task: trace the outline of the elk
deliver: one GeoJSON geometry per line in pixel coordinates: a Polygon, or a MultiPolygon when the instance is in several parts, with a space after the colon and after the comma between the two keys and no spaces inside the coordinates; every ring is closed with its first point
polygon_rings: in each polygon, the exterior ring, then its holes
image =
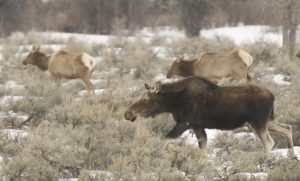
{"type": "Polygon", "coordinates": [[[39,51],[40,48],[33,47],[29,54],[23,62],[24,65],[30,64],[35,65],[42,70],[48,70],[51,74],[56,80],[67,79],[81,79],[85,83],[88,90],[94,93],[94,87],[90,80],[94,69],[96,65],[96,61],[93,57],[86,53],[76,53],[70,52],[63,50],[58,51],[51,56],[47,56],[43,53],[39,51]]]}
{"type": "Polygon", "coordinates": [[[243,50],[232,50],[234,51],[218,53],[220,52],[204,52],[200,54],[199,58],[192,60],[184,60],[182,56],[176,57],[170,69],[167,74],[167,78],[171,78],[171,77],[176,75],[185,77],[190,76],[199,76],[207,78],[215,83],[217,83],[220,79],[229,77],[233,77],[241,80],[244,79],[250,82],[251,78],[248,73],[250,67],[253,61],[252,55],[243,50]]]}

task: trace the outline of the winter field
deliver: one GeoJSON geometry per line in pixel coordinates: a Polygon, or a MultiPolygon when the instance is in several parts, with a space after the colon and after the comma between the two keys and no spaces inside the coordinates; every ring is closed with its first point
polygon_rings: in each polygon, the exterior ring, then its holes
{"type": "Polygon", "coordinates": [[[163,137],[175,124],[170,115],[165,114],[149,119],[139,118],[134,122],[125,121],[123,117],[124,110],[143,93],[145,81],[152,84],[159,80],[168,81],[165,75],[174,57],[181,55],[192,58],[204,51],[228,51],[239,47],[249,52],[255,59],[250,71],[254,83],[268,88],[275,94],[275,120],[292,125],[295,154],[300,161],[300,100],[299,61],[285,62],[281,60],[280,49],[282,38],[280,32],[274,28],[258,26],[241,26],[202,30],[199,38],[185,38],[183,31],[166,28],[154,29],[146,28],[129,37],[45,32],[14,33],[9,37],[0,40],[0,180],[57,180],[61,181],[90,180],[145,180],[149,181],[160,180],[188,180],[192,181],[211,180],[300,180],[300,162],[295,159],[286,159],[287,149],[286,141],[282,135],[271,133],[276,146],[270,155],[264,154],[262,143],[249,127],[231,131],[206,130],[208,135],[208,157],[197,146],[197,140],[191,131],[186,132],[177,140],[168,140],[163,137]],[[95,57],[98,62],[92,80],[96,90],[96,96],[88,95],[84,85],[80,80],[65,80],[58,87],[48,72],[43,72],[35,67],[21,63],[34,44],[41,46],[41,51],[50,54],[61,49],[86,52],[95,57]]]}

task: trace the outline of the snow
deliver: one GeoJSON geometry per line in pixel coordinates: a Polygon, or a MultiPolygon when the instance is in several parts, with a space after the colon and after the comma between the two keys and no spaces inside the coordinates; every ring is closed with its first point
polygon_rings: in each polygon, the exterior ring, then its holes
{"type": "Polygon", "coordinates": [[[239,180],[254,180],[252,179],[259,180],[267,180],[268,178],[268,173],[262,172],[255,172],[257,173],[249,172],[243,172],[234,174],[237,178],[239,180]]]}
{"type": "MultiPolygon", "coordinates": [[[[193,145],[198,146],[198,144],[196,136],[192,131],[188,130],[184,132],[180,137],[180,138],[184,139],[187,144],[189,144],[193,145]]],[[[205,129],[207,136],[207,142],[209,145],[212,141],[213,142],[217,135],[223,132],[224,132],[224,131],[213,129],[205,129]]]]}
{"type": "Polygon", "coordinates": [[[156,74],[154,78],[152,80],[156,82],[158,81],[162,81],[166,80],[166,75],[162,73],[157,73],[159,74],[156,74]]]}
{"type": "Polygon", "coordinates": [[[28,132],[22,130],[12,129],[2,129],[1,131],[0,129],[0,133],[5,135],[8,138],[6,139],[13,140],[21,140],[19,139],[24,138],[28,136],[28,132]]]}
{"type": "MultiPolygon", "coordinates": [[[[95,94],[97,95],[101,95],[105,93],[106,91],[106,89],[95,89],[95,94]]],[[[78,91],[78,95],[81,97],[87,96],[89,93],[87,90],[83,90],[79,92],[78,91]]]]}
{"type": "Polygon", "coordinates": [[[65,42],[65,43],[71,39],[72,39],[84,42],[87,44],[106,44],[112,36],[104,35],[92,35],[88,34],[70,33],[52,32],[40,32],[38,33],[41,37],[49,39],[53,41],[61,41],[65,42]]]}
{"type": "Polygon", "coordinates": [[[1,85],[0,86],[1,87],[5,89],[6,91],[11,90],[24,90],[24,86],[16,83],[15,81],[11,80],[9,82],[8,80],[5,84],[1,85]]]}
{"type": "Polygon", "coordinates": [[[151,47],[153,48],[151,49],[154,54],[159,58],[163,59],[167,59],[170,58],[166,55],[168,55],[167,50],[165,47],[159,46],[153,46],[155,47],[151,47]]]}
{"type": "Polygon", "coordinates": [[[206,38],[213,39],[220,37],[225,37],[233,41],[236,45],[240,45],[244,43],[250,44],[253,43],[260,41],[268,42],[270,43],[274,43],[280,46],[282,45],[282,37],[280,33],[269,32],[270,27],[268,26],[238,26],[236,27],[225,27],[213,29],[203,30],[201,30],[201,36],[206,38]]]}
{"type": "Polygon", "coordinates": [[[113,180],[113,174],[111,172],[105,171],[91,171],[90,173],[90,177],[94,179],[98,177],[102,178],[100,179],[104,181],[113,180]]]}
{"type": "Polygon", "coordinates": [[[290,85],[291,83],[285,80],[283,80],[287,77],[285,75],[281,74],[275,74],[277,75],[273,75],[272,80],[273,82],[279,85],[290,85]]]}
{"type": "Polygon", "coordinates": [[[153,37],[158,36],[162,37],[177,38],[184,38],[185,36],[184,31],[181,31],[175,28],[166,27],[152,28],[146,27],[136,33],[136,35],[140,36],[149,37],[153,37]]]}
{"type": "Polygon", "coordinates": [[[168,83],[176,81],[180,79],[181,78],[183,77],[166,78],[166,75],[163,73],[159,73],[155,75],[154,78],[151,79],[155,82],[161,81],[160,82],[164,83],[168,83]]]}
{"type": "Polygon", "coordinates": [[[10,101],[16,102],[23,99],[25,97],[21,96],[3,96],[1,97],[0,98],[0,105],[3,105],[10,101]]]}
{"type": "Polygon", "coordinates": [[[78,181],[78,178],[60,178],[59,181],[78,181]]]}
{"type": "Polygon", "coordinates": [[[0,113],[0,121],[1,121],[6,118],[9,117],[13,117],[17,119],[17,120],[24,121],[27,119],[28,119],[29,116],[26,114],[25,115],[21,113],[16,113],[12,111],[7,112],[9,113],[1,112],[0,113]]]}
{"type": "MultiPolygon", "coordinates": [[[[215,39],[220,37],[224,37],[229,39],[233,41],[238,46],[244,43],[254,43],[260,41],[274,43],[280,46],[282,45],[282,36],[280,32],[272,32],[270,26],[262,26],[255,25],[251,26],[224,27],[212,29],[205,29],[201,30],[200,36],[210,39],[215,39]]],[[[117,37],[110,35],[97,35],[85,34],[73,33],[51,32],[36,32],[36,34],[42,38],[48,39],[54,41],[66,43],[70,40],[80,41],[89,44],[107,44],[111,39],[117,37]]],[[[141,30],[135,32],[135,36],[124,36],[128,40],[133,41],[139,38],[146,42],[150,42],[151,38],[153,39],[156,37],[162,37],[169,41],[176,39],[185,38],[184,30],[179,30],[175,28],[165,27],[160,27],[158,28],[144,28],[141,30]]],[[[157,56],[161,58],[165,58],[166,54],[166,50],[162,47],[156,46],[158,47],[153,47],[153,51],[157,53],[157,56]]],[[[55,45],[43,45],[43,48],[51,48],[54,52],[62,48],[62,45],[55,45]]],[[[12,34],[11,39],[16,39],[21,38],[26,36],[22,33],[18,32],[12,34]]]]}
{"type": "MultiPolygon", "coordinates": [[[[271,151],[272,154],[277,156],[278,157],[283,158],[287,158],[288,154],[288,149],[286,148],[282,148],[280,149],[275,149],[271,151]]],[[[300,160],[300,146],[294,146],[294,150],[295,156],[297,159],[298,160],[300,160]]]]}
{"type": "Polygon", "coordinates": [[[92,79],[89,81],[93,82],[91,83],[95,85],[96,84],[103,83],[107,82],[101,79],[92,79]]]}

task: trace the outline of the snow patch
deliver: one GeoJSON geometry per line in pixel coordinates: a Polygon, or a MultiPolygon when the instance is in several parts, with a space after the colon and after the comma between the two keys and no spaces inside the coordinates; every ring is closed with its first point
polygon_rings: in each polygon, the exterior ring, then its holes
{"type": "Polygon", "coordinates": [[[164,81],[166,79],[166,75],[161,73],[157,73],[159,74],[156,74],[154,78],[152,80],[156,82],[159,81],[164,81]]]}
{"type": "Polygon", "coordinates": [[[104,44],[108,43],[109,39],[113,37],[112,36],[104,35],[94,35],[88,34],[70,33],[52,32],[38,32],[37,34],[44,38],[49,39],[53,41],[61,41],[66,42],[71,39],[75,39],[76,40],[81,41],[88,44],[104,44]]]}
{"type": "Polygon", "coordinates": [[[170,58],[166,55],[168,54],[166,48],[161,46],[154,46],[156,47],[152,47],[151,49],[154,54],[159,58],[163,59],[167,59],[170,58]]]}
{"type": "Polygon", "coordinates": [[[291,83],[285,80],[287,77],[288,79],[288,77],[282,74],[275,74],[277,75],[273,75],[272,80],[273,82],[279,85],[290,85],[291,83]]]}
{"type": "Polygon", "coordinates": [[[248,43],[249,44],[254,43],[260,41],[274,43],[280,46],[281,46],[282,42],[282,38],[281,34],[267,31],[271,28],[268,26],[260,26],[256,25],[254,26],[246,26],[228,27],[224,27],[213,29],[201,30],[201,36],[206,38],[213,39],[220,37],[225,37],[233,41],[236,45],[240,45],[244,43],[248,43]]]}
{"type": "Polygon", "coordinates": [[[0,105],[5,105],[6,104],[10,101],[16,102],[21,100],[25,97],[21,96],[2,96],[4,97],[0,97],[0,105]]]}
{"type": "Polygon", "coordinates": [[[242,173],[237,173],[233,175],[237,178],[234,179],[243,180],[254,180],[252,179],[259,180],[263,180],[263,181],[268,179],[268,173],[262,172],[258,172],[254,173],[250,172],[240,172],[242,173]]]}
{"type": "MultiPolygon", "coordinates": [[[[196,136],[193,131],[187,130],[179,137],[183,139],[184,139],[187,144],[189,144],[193,145],[198,146],[198,144],[196,136]]],[[[210,144],[216,139],[217,135],[222,133],[229,132],[233,132],[231,131],[232,130],[228,131],[213,129],[205,129],[205,131],[207,135],[207,143],[210,144]]],[[[239,132],[241,133],[237,133],[233,134],[233,136],[239,139],[246,137],[250,137],[255,139],[257,138],[255,134],[253,133],[243,132],[239,132]]]]}
{"type": "Polygon", "coordinates": [[[78,178],[60,178],[59,181],[78,181],[78,178]]]}
{"type": "Polygon", "coordinates": [[[95,84],[93,85],[100,83],[104,83],[105,81],[101,79],[91,79],[90,82],[91,80],[92,84],[95,84]]]}
{"type": "MultiPolygon", "coordinates": [[[[189,144],[193,145],[198,146],[198,144],[196,136],[192,131],[188,130],[184,132],[180,137],[180,138],[184,139],[187,144],[189,144]]],[[[207,135],[207,143],[210,144],[216,137],[219,133],[223,132],[224,131],[213,129],[205,129],[205,131],[207,135]]]]}
{"type": "MultiPolygon", "coordinates": [[[[275,149],[271,151],[271,154],[278,156],[276,157],[287,158],[288,156],[288,150],[287,148],[284,148],[280,149],[275,149]]],[[[295,157],[298,159],[296,160],[300,160],[300,146],[295,146],[294,149],[295,157]]]]}
{"type": "Polygon", "coordinates": [[[4,130],[0,130],[0,134],[4,135],[8,138],[7,139],[15,141],[17,141],[28,136],[28,132],[22,130],[12,129],[2,129],[4,130]]]}
{"type": "MultiPolygon", "coordinates": [[[[105,93],[106,93],[106,89],[95,89],[95,94],[97,95],[101,95],[105,93]]],[[[81,97],[87,96],[89,93],[87,90],[83,90],[79,92],[78,91],[78,95],[81,97]]]]}
{"type": "Polygon", "coordinates": [[[161,81],[159,82],[165,83],[169,83],[177,81],[181,78],[183,77],[168,78],[167,78],[165,74],[161,73],[157,73],[159,74],[156,74],[154,78],[151,79],[155,82],[161,81]]]}
{"type": "Polygon", "coordinates": [[[105,171],[91,171],[90,173],[90,177],[94,179],[97,178],[102,178],[100,179],[104,181],[113,180],[113,174],[111,172],[105,171]]]}
{"type": "Polygon", "coordinates": [[[15,81],[11,80],[9,82],[8,80],[5,84],[1,85],[0,86],[6,90],[6,91],[19,90],[24,90],[24,86],[16,83],[15,81]]]}
{"type": "Polygon", "coordinates": [[[20,121],[24,121],[30,117],[27,115],[22,114],[20,113],[16,113],[12,111],[7,112],[9,113],[1,112],[0,113],[0,121],[1,121],[8,117],[13,117],[18,120],[20,121]]]}
{"type": "Polygon", "coordinates": [[[180,38],[184,38],[185,36],[184,31],[181,31],[175,28],[168,27],[164,27],[154,28],[146,27],[136,33],[136,35],[140,36],[151,37],[158,36],[162,37],[173,38],[177,39],[180,38]]]}

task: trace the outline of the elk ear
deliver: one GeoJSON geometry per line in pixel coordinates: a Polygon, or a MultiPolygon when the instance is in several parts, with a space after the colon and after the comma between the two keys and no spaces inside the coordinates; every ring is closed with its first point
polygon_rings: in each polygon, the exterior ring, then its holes
{"type": "Polygon", "coordinates": [[[35,51],[36,52],[38,52],[40,50],[40,46],[38,46],[35,51]]]}
{"type": "Polygon", "coordinates": [[[151,86],[149,84],[145,83],[144,85],[146,90],[150,90],[151,88],[151,86]]]}
{"type": "Polygon", "coordinates": [[[159,93],[161,89],[161,82],[160,81],[156,82],[156,83],[154,87],[154,89],[155,93],[159,93]]]}
{"type": "Polygon", "coordinates": [[[35,52],[36,50],[36,46],[33,46],[31,52],[35,52]]]}

